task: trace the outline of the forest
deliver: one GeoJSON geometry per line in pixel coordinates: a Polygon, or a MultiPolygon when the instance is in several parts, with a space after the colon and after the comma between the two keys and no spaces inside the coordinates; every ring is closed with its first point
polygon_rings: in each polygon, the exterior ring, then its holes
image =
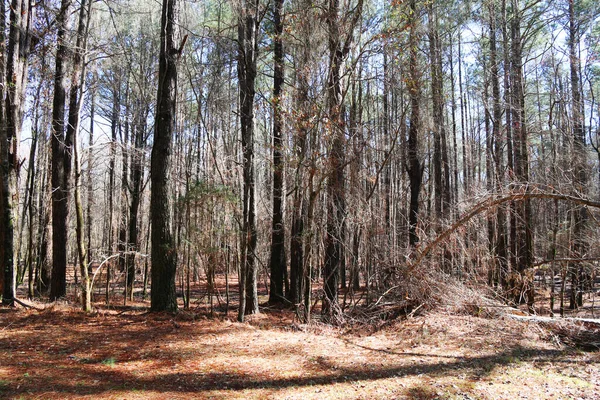
{"type": "Polygon", "coordinates": [[[558,381],[556,396],[600,397],[598,296],[600,292],[600,101],[600,5],[594,0],[390,0],[46,0],[0,0],[0,283],[1,359],[12,360],[0,366],[0,396],[176,398],[207,389],[206,397],[279,398],[307,391],[298,398],[503,398],[522,394],[501,386],[489,394],[477,384],[513,380],[515,358],[526,368],[540,364],[538,378],[558,381]],[[219,344],[236,356],[225,331],[244,336],[259,328],[257,351],[263,357],[273,342],[311,340],[340,352],[354,339],[354,356],[329,359],[326,351],[301,358],[316,365],[314,380],[298,376],[250,378],[244,372],[189,373],[177,390],[180,374],[149,379],[116,371],[127,351],[104,346],[85,356],[70,348],[35,356],[26,341],[29,330],[45,332],[41,349],[70,336],[71,346],[88,346],[84,337],[97,336],[143,350],[151,342],[175,341],[180,351],[138,357],[185,364],[185,337],[205,338],[214,331],[219,344]],[[399,353],[387,336],[374,344],[362,343],[360,337],[394,332],[419,347],[411,357],[445,353],[433,343],[448,341],[446,358],[456,349],[465,360],[420,366],[439,383],[424,382],[416,365],[396,365],[399,353]],[[44,365],[45,377],[35,377],[10,355],[18,348],[44,365]],[[352,369],[363,351],[370,366],[377,346],[386,347],[381,369],[352,369]],[[44,392],[35,388],[57,378],[57,364],[74,381],[44,392]],[[567,381],[560,368],[544,377],[550,366],[569,358],[576,377],[567,381]],[[105,369],[89,373],[80,386],[73,383],[86,367],[105,369]],[[68,354],[70,365],[49,363],[55,354],[68,354]],[[454,367],[471,371],[468,380],[455,380],[454,367]],[[487,345],[505,351],[470,357],[487,345]],[[459,341],[475,325],[473,343],[459,341]],[[133,380],[139,393],[121,392],[133,380]],[[397,386],[396,376],[413,379],[397,386]],[[497,365],[503,378],[491,379],[497,365]]]}

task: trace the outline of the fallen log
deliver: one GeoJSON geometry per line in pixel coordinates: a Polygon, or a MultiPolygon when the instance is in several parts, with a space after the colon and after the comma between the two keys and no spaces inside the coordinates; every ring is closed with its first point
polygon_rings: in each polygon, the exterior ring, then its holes
{"type": "Polygon", "coordinates": [[[571,346],[590,351],[596,351],[600,350],[600,319],[568,317],[556,318],[538,316],[526,316],[506,313],[506,317],[517,320],[537,323],[554,335],[554,339],[558,338],[562,343],[571,346]]]}

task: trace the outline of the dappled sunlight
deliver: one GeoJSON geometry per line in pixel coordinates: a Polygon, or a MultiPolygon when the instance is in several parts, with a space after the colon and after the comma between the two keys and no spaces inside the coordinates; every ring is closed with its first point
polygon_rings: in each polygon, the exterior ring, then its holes
{"type": "Polygon", "coordinates": [[[214,397],[243,398],[364,398],[413,397],[427,392],[448,396],[462,394],[484,398],[501,398],[506,393],[542,390],[559,395],[600,393],[598,354],[576,352],[556,347],[528,324],[515,321],[494,321],[474,317],[433,314],[397,323],[375,334],[353,334],[331,329],[302,332],[268,325],[268,315],[259,328],[251,325],[215,320],[182,321],[172,316],[142,314],[82,316],[77,313],[58,311],[39,313],[24,311],[1,316],[0,355],[4,361],[1,390],[3,397],[46,398],[207,398],[214,397]]]}

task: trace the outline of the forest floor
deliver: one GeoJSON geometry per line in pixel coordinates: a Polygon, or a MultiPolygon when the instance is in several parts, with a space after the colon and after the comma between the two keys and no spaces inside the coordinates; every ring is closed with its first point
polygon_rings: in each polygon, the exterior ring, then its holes
{"type": "Polygon", "coordinates": [[[235,322],[235,315],[206,318],[207,312],[180,312],[176,315],[146,313],[149,303],[137,302],[126,306],[98,307],[95,313],[87,316],[69,304],[49,306],[42,311],[21,308],[0,308],[0,399],[189,399],[193,398],[290,399],[600,399],[600,352],[587,352],[565,346],[550,332],[535,322],[519,321],[508,318],[489,319],[466,315],[454,315],[439,311],[393,321],[381,329],[335,328],[322,324],[302,325],[294,322],[293,314],[286,310],[266,309],[243,324],[235,322]]]}

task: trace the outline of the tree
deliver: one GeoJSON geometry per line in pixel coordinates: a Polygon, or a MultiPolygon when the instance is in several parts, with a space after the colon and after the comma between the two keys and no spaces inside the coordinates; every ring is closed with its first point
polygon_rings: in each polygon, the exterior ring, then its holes
{"type": "Polygon", "coordinates": [[[243,201],[242,240],[242,257],[239,280],[240,290],[240,301],[238,319],[242,323],[245,314],[255,314],[259,312],[258,305],[256,253],[257,240],[255,204],[254,149],[254,103],[258,45],[259,9],[259,0],[243,0],[239,11],[238,28],[238,66],[240,121],[243,167],[243,201]]]}
{"type": "Polygon", "coordinates": [[[354,37],[354,29],[360,20],[363,6],[363,0],[358,0],[351,18],[349,21],[341,16],[339,0],[330,0],[328,4],[328,11],[326,20],[329,56],[329,61],[327,83],[327,104],[328,120],[327,129],[329,160],[327,183],[327,218],[325,242],[324,281],[325,298],[322,313],[330,319],[337,313],[338,289],[340,272],[345,266],[345,259],[344,254],[346,205],[345,200],[345,157],[346,145],[345,140],[346,130],[344,118],[344,100],[342,92],[342,69],[344,61],[348,54],[354,37]]]}
{"type": "MultiPolygon", "coordinates": [[[[580,84],[579,72],[581,68],[581,62],[579,57],[580,23],[576,14],[574,0],[568,0],[568,39],[571,93],[571,111],[572,119],[574,167],[573,184],[575,193],[585,197],[587,193],[587,161],[585,132],[583,116],[584,109],[580,84]]],[[[578,206],[573,212],[573,239],[572,248],[575,258],[584,258],[586,251],[585,234],[588,216],[585,206],[578,206]]],[[[572,287],[569,308],[575,309],[583,305],[583,266],[576,262],[569,265],[572,287]]]]}
{"type": "Polygon", "coordinates": [[[57,30],[57,49],[55,61],[54,93],[53,97],[51,146],[52,152],[52,177],[51,181],[52,189],[52,274],[50,290],[50,300],[56,300],[66,295],[67,245],[68,234],[67,230],[69,183],[71,168],[71,148],[73,138],[65,134],[66,81],[67,67],[69,52],[67,33],[67,22],[72,0],[62,0],[59,12],[56,18],[57,30]]]}
{"type": "Polygon", "coordinates": [[[80,6],[79,19],[72,71],[72,76],[70,92],[70,99],[67,132],[67,137],[73,137],[73,152],[75,171],[74,194],[75,198],[76,218],[76,234],[79,265],[81,276],[81,305],[84,312],[91,312],[91,284],[88,272],[88,254],[85,243],[85,238],[83,212],[80,189],[81,177],[81,172],[79,152],[77,141],[80,119],[80,112],[83,100],[83,91],[85,80],[85,55],[87,48],[87,42],[88,30],[91,12],[91,2],[86,2],[86,0],[82,0],[80,6]]]}
{"type": "MultiPolygon", "coordinates": [[[[0,155],[2,183],[0,190],[2,231],[3,256],[1,260],[2,264],[3,281],[2,300],[4,304],[12,305],[15,297],[15,266],[19,261],[15,259],[14,244],[16,225],[16,213],[18,209],[18,191],[19,157],[18,152],[23,114],[24,93],[27,80],[27,61],[30,43],[29,39],[30,3],[25,0],[12,0],[10,8],[10,23],[8,49],[6,59],[6,96],[5,110],[0,111],[0,155]]],[[[4,101],[4,94],[0,98],[0,102],[4,101]]],[[[0,74],[4,69],[0,68],[0,74]]]]}
{"type": "Polygon", "coordinates": [[[284,77],[283,24],[282,20],[283,0],[274,0],[273,5],[274,41],[274,69],[272,105],[273,109],[273,211],[271,244],[270,267],[271,278],[269,303],[278,303],[284,301],[284,281],[286,273],[285,234],[283,208],[284,195],[283,190],[284,167],[283,160],[283,142],[282,138],[283,122],[283,103],[282,92],[284,81],[284,77]]]}
{"type": "Polygon", "coordinates": [[[177,0],[163,0],[161,18],[161,34],[159,62],[158,86],[154,138],[151,157],[151,193],[150,208],[151,216],[152,270],[151,293],[151,311],[177,311],[177,300],[175,288],[175,277],[177,265],[176,244],[171,231],[171,224],[169,186],[168,182],[171,159],[173,133],[175,129],[177,90],[177,62],[183,49],[184,42],[178,47],[176,43],[178,27],[177,22],[177,0]]]}
{"type": "Polygon", "coordinates": [[[414,0],[410,0],[407,21],[409,32],[408,47],[409,45],[409,66],[407,86],[410,99],[410,118],[408,134],[407,161],[407,171],[409,176],[410,194],[409,217],[409,245],[415,247],[419,240],[417,232],[417,228],[419,212],[419,196],[421,188],[423,169],[419,157],[419,133],[421,121],[420,110],[421,94],[420,90],[421,82],[418,59],[418,15],[417,2],[414,0]]]}
{"type": "MultiPolygon", "coordinates": [[[[525,97],[523,75],[523,37],[521,33],[521,26],[522,14],[517,0],[512,0],[512,17],[510,25],[511,40],[510,55],[511,112],[512,128],[513,133],[514,167],[515,176],[518,182],[525,185],[529,183],[528,135],[526,121],[525,97]]],[[[533,241],[531,221],[531,202],[528,198],[514,204],[515,212],[515,227],[516,231],[515,242],[515,263],[514,268],[525,280],[525,273],[531,267],[533,260],[533,241]]],[[[528,306],[533,310],[534,298],[533,283],[524,281],[517,289],[519,297],[525,295],[528,306]]]]}

